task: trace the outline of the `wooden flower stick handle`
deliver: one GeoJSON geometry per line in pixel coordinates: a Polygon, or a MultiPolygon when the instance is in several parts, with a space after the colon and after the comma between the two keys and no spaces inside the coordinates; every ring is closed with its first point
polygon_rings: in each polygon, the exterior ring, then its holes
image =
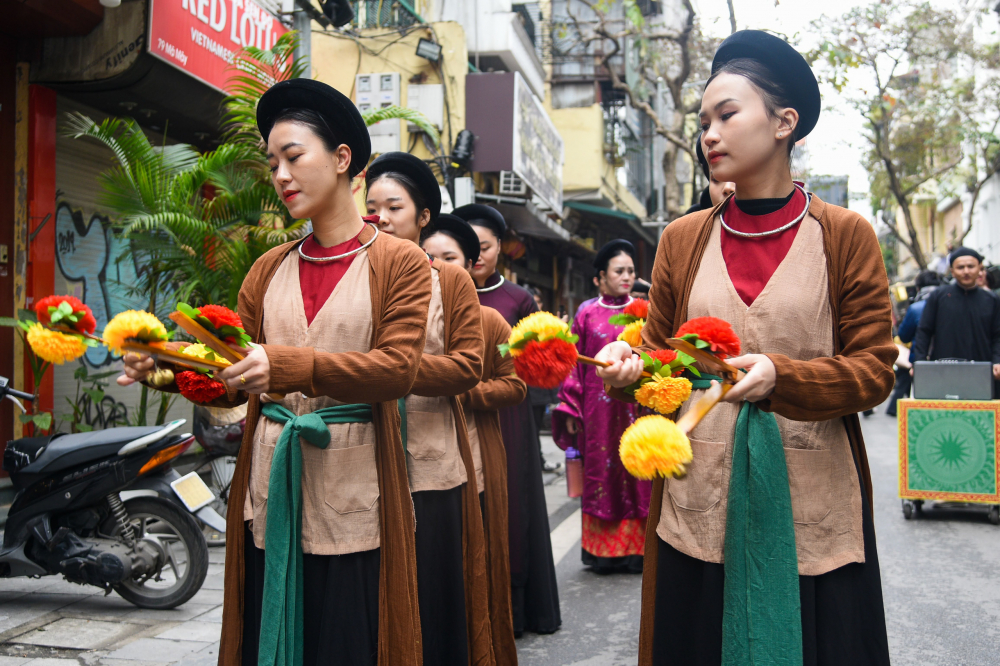
{"type": "MultiPolygon", "coordinates": [[[[578,354],[578,362],[598,367],[605,368],[610,367],[610,363],[600,361],[594,358],[578,354]]],[[[652,377],[652,374],[644,371],[641,376],[644,378],[652,377]]]]}
{"type": "Polygon", "coordinates": [[[212,371],[222,369],[229,366],[221,362],[207,359],[201,359],[186,355],[179,352],[149,345],[138,342],[128,341],[121,347],[124,351],[148,355],[159,361],[162,361],[185,367],[208,370],[212,371]]]}
{"type": "MultiPolygon", "coordinates": [[[[216,353],[234,364],[244,359],[245,355],[238,352],[218,338],[196,321],[182,312],[174,311],[168,317],[184,330],[216,353]]],[[[285,398],[284,394],[271,393],[266,396],[276,402],[285,398]]]]}
{"type": "Polygon", "coordinates": [[[168,317],[184,330],[220,356],[233,363],[243,360],[244,356],[234,350],[206,329],[200,324],[182,312],[174,311],[168,317]]]}
{"type": "Polygon", "coordinates": [[[49,325],[48,328],[64,333],[78,335],[88,339],[93,340],[101,344],[105,344],[103,339],[100,337],[89,333],[81,332],[66,326],[58,325],[49,325]]]}
{"type": "Polygon", "coordinates": [[[704,395],[696,402],[691,407],[681,418],[677,420],[677,425],[685,434],[689,434],[697,425],[720,401],[733,386],[727,383],[717,383],[708,389],[704,395]]]}

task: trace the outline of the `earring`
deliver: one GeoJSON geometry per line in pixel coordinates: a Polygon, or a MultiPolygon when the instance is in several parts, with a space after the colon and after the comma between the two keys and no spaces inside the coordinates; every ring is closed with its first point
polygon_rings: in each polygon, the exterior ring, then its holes
{"type": "Polygon", "coordinates": [[[778,138],[782,138],[783,137],[783,133],[778,133],[778,138]]]}

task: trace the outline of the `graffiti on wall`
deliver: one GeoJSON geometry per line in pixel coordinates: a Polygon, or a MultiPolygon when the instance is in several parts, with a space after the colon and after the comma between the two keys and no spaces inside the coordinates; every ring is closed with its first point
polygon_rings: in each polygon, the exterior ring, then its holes
{"type": "MultiPolygon", "coordinates": [[[[138,283],[138,272],[132,259],[122,259],[125,243],[113,233],[107,217],[94,213],[85,224],[82,211],[73,209],[67,202],[59,202],[56,214],[56,257],[58,269],[63,277],[76,287],[77,296],[92,309],[100,332],[112,316],[124,310],[140,307],[130,293],[130,288],[138,283]]],[[[114,359],[105,346],[90,347],[84,358],[89,365],[97,367],[111,363],[114,359]]]]}

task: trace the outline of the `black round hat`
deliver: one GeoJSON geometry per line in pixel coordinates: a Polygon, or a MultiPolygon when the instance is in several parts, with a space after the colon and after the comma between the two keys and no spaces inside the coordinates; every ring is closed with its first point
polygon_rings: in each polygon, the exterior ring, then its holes
{"type": "Polygon", "coordinates": [[[471,260],[475,264],[480,254],[480,239],[470,224],[454,214],[442,213],[426,229],[426,238],[440,232],[450,236],[458,242],[467,260],[471,260]]]}
{"type": "Polygon", "coordinates": [[[471,225],[478,226],[483,226],[492,230],[498,239],[502,240],[506,232],[506,223],[501,213],[494,208],[481,204],[467,204],[454,210],[453,214],[466,221],[471,225]]]}
{"type": "Polygon", "coordinates": [[[785,82],[784,88],[792,94],[792,106],[800,114],[796,137],[800,139],[808,135],[815,128],[821,109],[821,98],[817,80],[807,61],[797,50],[782,39],[766,32],[755,30],[740,30],[725,39],[716,51],[712,65],[713,76],[726,62],[741,58],[748,58],[759,62],[767,68],[775,79],[785,82]]]}
{"type": "Polygon", "coordinates": [[[273,127],[275,119],[285,111],[295,109],[308,109],[316,112],[327,124],[334,136],[350,147],[352,153],[349,174],[352,178],[363,170],[371,156],[371,141],[368,129],[357,107],[350,99],[329,85],[312,79],[299,78],[280,82],[268,89],[259,100],[256,112],[258,129],[266,143],[273,127]]]}
{"type": "Polygon", "coordinates": [[[372,183],[380,176],[387,173],[399,173],[407,176],[415,182],[423,195],[427,206],[430,211],[432,221],[438,217],[442,203],[440,187],[434,174],[430,168],[423,160],[409,153],[395,151],[382,154],[369,165],[366,175],[366,183],[372,183]]]}
{"type": "Polygon", "coordinates": [[[636,251],[632,243],[623,239],[615,239],[607,243],[598,251],[593,263],[594,267],[598,273],[601,271],[606,270],[611,259],[622,252],[629,254],[634,260],[636,251]]]}

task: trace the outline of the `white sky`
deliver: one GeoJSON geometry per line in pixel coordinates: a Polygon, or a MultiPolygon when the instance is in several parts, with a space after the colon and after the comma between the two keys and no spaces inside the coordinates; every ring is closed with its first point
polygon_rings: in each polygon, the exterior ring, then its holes
{"type": "MultiPolygon", "coordinates": [[[[807,138],[810,170],[813,175],[848,175],[851,192],[868,192],[867,173],[862,164],[864,139],[862,135],[862,121],[857,112],[845,103],[838,101],[836,92],[831,88],[821,87],[823,98],[823,109],[817,125],[807,138]]],[[[829,0],[823,3],[812,0],[781,0],[777,7],[774,0],[733,0],[738,29],[767,29],[787,34],[803,51],[813,46],[805,35],[811,21],[823,15],[836,16],[864,3],[859,0],[829,0]]],[[[692,0],[704,30],[710,34],[723,37],[731,33],[726,0],[692,0]]],[[[851,208],[869,217],[871,212],[866,201],[852,201],[851,208]]]]}

